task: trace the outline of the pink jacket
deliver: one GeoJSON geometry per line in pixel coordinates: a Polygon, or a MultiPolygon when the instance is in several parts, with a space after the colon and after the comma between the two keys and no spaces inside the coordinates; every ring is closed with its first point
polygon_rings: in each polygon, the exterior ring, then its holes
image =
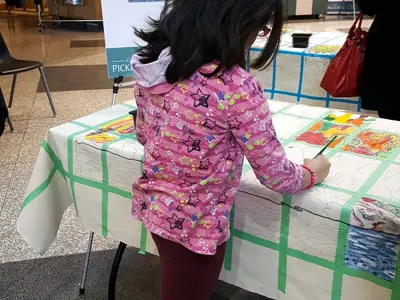
{"type": "Polygon", "coordinates": [[[142,221],[148,230],[162,237],[181,244],[199,254],[214,255],[217,246],[227,241],[229,237],[229,214],[239,187],[244,156],[246,156],[260,182],[272,190],[285,194],[295,194],[302,188],[305,174],[302,166],[297,165],[288,160],[280,143],[277,139],[268,105],[258,81],[249,73],[239,67],[235,67],[228,71],[221,71],[216,77],[208,78],[202,75],[216,70],[216,65],[212,63],[205,65],[189,78],[176,84],[168,84],[163,75],[170,61],[168,51],[164,50],[158,61],[143,66],[135,55],[131,60],[136,80],[135,97],[138,105],[137,132],[138,139],[145,147],[143,175],[138,181],[133,183],[133,215],[142,221]]]}

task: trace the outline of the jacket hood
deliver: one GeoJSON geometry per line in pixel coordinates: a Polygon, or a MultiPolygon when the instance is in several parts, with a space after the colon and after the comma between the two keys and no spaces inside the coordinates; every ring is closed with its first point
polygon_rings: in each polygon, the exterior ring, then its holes
{"type": "Polygon", "coordinates": [[[165,48],[160,54],[157,60],[148,64],[144,64],[140,62],[140,57],[137,53],[132,56],[131,63],[133,72],[137,85],[138,85],[144,88],[148,88],[152,94],[160,94],[165,93],[172,89],[175,84],[169,84],[166,79],[165,74],[168,67],[172,60],[169,48],[165,48]]]}

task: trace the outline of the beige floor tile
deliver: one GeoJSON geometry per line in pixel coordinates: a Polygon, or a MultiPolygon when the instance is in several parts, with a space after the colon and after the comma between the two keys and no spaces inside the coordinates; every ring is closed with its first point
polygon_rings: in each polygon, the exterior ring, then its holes
{"type": "Polygon", "coordinates": [[[6,196],[7,191],[9,187],[11,179],[14,169],[15,165],[13,164],[9,164],[5,165],[0,165],[0,216],[3,205],[3,202],[6,196]]]}
{"type": "Polygon", "coordinates": [[[39,151],[43,142],[44,141],[47,130],[41,130],[43,131],[32,133],[28,133],[24,136],[19,153],[18,159],[18,163],[32,163],[36,162],[39,151]]]}
{"type": "Polygon", "coordinates": [[[70,48],[70,39],[63,39],[61,40],[54,40],[50,45],[48,53],[46,58],[45,65],[55,65],[59,66],[66,65],[97,65],[106,64],[106,60],[105,49],[101,47],[85,48],[70,48]]]}
{"type": "Polygon", "coordinates": [[[24,138],[23,134],[19,134],[15,133],[5,132],[0,138],[0,166],[7,164],[15,164],[18,157],[19,150],[22,144],[23,136],[24,138]]]}
{"type": "MultiPolygon", "coordinates": [[[[109,107],[111,103],[112,93],[111,89],[109,90],[92,90],[68,92],[57,92],[52,94],[57,111],[57,117],[64,119],[72,120],[105,108],[109,107]]],[[[32,117],[46,117],[51,116],[51,111],[46,96],[39,93],[32,108],[32,117]]]]}
{"type": "Polygon", "coordinates": [[[46,133],[49,129],[60,125],[68,122],[69,120],[64,118],[64,119],[60,116],[47,116],[45,117],[35,116],[31,118],[30,118],[28,122],[27,121],[26,132],[28,134],[34,134],[36,133],[44,135],[42,136],[44,137],[46,133]]]}

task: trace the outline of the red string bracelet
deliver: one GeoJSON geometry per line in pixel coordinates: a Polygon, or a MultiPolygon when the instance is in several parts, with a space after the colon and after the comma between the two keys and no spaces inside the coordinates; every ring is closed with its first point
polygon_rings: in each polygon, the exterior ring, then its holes
{"type": "Polygon", "coordinates": [[[309,190],[315,186],[316,182],[316,175],[315,171],[308,167],[304,165],[303,164],[303,168],[308,171],[309,171],[309,172],[311,176],[311,182],[309,186],[303,189],[304,190],[309,190]]]}

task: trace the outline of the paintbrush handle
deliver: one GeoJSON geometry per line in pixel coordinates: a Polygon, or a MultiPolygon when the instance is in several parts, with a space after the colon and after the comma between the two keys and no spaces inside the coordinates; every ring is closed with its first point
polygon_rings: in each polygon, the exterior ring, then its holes
{"type": "Polygon", "coordinates": [[[326,149],[336,140],[337,136],[334,136],[319,152],[315,157],[316,157],[323,154],[326,149]]]}

